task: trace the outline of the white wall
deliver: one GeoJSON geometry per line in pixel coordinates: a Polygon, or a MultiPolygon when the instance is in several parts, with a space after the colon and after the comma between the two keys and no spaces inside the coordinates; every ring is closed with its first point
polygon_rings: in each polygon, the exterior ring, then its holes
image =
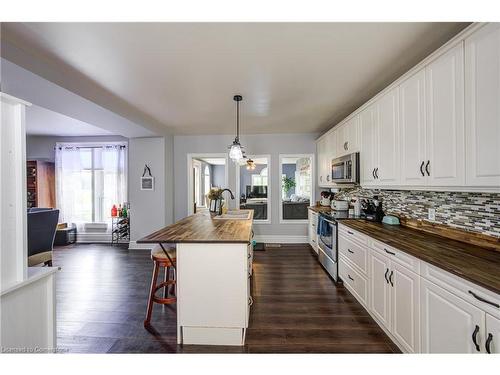
{"type": "Polygon", "coordinates": [[[171,177],[172,167],[172,137],[153,137],[149,138],[133,138],[129,140],[129,196],[131,215],[131,241],[135,241],[167,225],[172,223],[172,200],[173,198],[171,177]],[[145,163],[149,166],[155,181],[155,187],[153,191],[145,191],[140,189],[140,179],[143,173],[145,163]]]}
{"type": "Polygon", "coordinates": [[[26,155],[28,160],[41,160],[54,162],[55,158],[55,146],[57,142],[128,142],[127,138],[120,136],[98,136],[76,137],[39,136],[32,136],[28,135],[26,138],[26,155]]]}
{"type": "MultiPolygon", "coordinates": [[[[307,236],[307,225],[294,223],[288,224],[279,224],[279,198],[280,194],[279,187],[279,154],[289,154],[316,153],[315,141],[317,134],[262,134],[258,135],[243,135],[240,140],[246,148],[247,154],[271,154],[271,224],[254,224],[255,235],[262,235],[307,236]]],[[[174,136],[174,161],[175,221],[179,220],[187,215],[187,153],[215,153],[226,152],[228,145],[234,140],[234,135],[218,135],[208,136],[174,136]]],[[[229,188],[236,193],[236,169],[234,163],[230,160],[228,172],[229,188]]],[[[235,207],[236,201],[231,201],[232,207],[235,207]]]]}

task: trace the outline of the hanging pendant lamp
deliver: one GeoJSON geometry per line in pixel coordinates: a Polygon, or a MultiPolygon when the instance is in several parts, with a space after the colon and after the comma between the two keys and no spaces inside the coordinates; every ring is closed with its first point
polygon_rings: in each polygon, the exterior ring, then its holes
{"type": "Polygon", "coordinates": [[[233,162],[237,163],[244,158],[243,152],[243,148],[240,143],[239,138],[239,102],[243,100],[241,95],[235,95],[233,98],[234,101],[236,101],[236,108],[237,112],[236,117],[236,136],[233,142],[229,147],[230,151],[229,152],[229,156],[233,162]]]}

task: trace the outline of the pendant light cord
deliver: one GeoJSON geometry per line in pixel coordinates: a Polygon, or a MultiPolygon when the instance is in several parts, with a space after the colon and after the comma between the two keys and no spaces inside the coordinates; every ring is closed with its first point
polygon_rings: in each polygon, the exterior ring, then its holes
{"type": "Polygon", "coordinates": [[[237,101],[237,133],[236,138],[239,143],[239,101],[237,101]]]}

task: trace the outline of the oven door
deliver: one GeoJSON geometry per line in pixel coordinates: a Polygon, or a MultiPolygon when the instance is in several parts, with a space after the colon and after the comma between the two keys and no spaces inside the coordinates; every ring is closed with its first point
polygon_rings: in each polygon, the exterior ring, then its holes
{"type": "Polygon", "coordinates": [[[319,239],[318,243],[320,248],[333,262],[337,262],[337,257],[336,234],[336,223],[325,218],[320,216],[319,220],[320,232],[318,237],[319,239]]]}

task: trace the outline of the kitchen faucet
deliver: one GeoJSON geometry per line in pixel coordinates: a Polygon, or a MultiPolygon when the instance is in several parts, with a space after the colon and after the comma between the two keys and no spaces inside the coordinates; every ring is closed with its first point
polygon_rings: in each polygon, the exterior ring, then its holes
{"type": "MultiPolygon", "coordinates": [[[[231,199],[233,200],[235,199],[234,195],[230,189],[227,188],[223,189],[220,193],[221,198],[223,193],[223,192],[228,191],[230,194],[231,199]]],[[[222,204],[219,206],[218,215],[222,215],[222,204]]]]}

